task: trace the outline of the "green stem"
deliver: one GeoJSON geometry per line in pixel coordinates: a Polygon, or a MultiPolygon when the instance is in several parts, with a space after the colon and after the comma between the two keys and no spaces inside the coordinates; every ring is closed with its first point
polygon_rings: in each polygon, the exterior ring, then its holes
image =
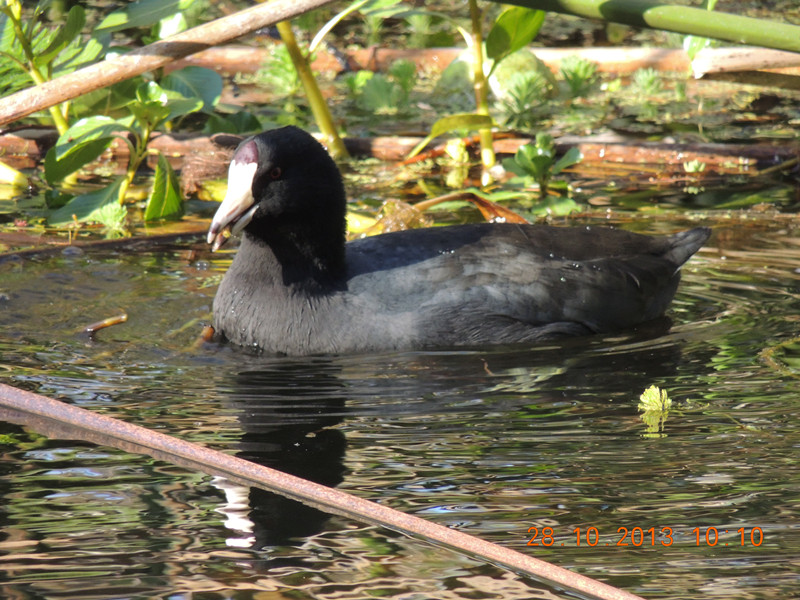
{"type": "Polygon", "coordinates": [[[155,126],[150,123],[145,123],[142,132],[141,137],[137,136],[134,142],[129,144],[131,152],[128,166],[125,177],[120,187],[118,198],[120,205],[124,204],[127,193],[138,170],[147,153],[148,144],[153,131],[155,130],[155,126]]]}
{"type": "MultiPolygon", "coordinates": [[[[16,39],[20,45],[26,60],[28,64],[22,66],[29,77],[38,85],[45,83],[48,79],[38,68],[35,63],[35,56],[29,39],[23,29],[21,21],[21,7],[17,1],[12,3],[7,3],[6,9],[2,11],[10,21],[12,25],[16,39]]],[[[68,130],[69,125],[64,115],[58,105],[49,107],[49,112],[60,135],[68,130]]]]}
{"type": "Polygon", "coordinates": [[[289,22],[283,21],[276,24],[278,31],[303,85],[314,118],[325,140],[326,145],[333,158],[341,159],[349,156],[344,144],[337,131],[330,111],[313,75],[307,58],[300,49],[289,22]]]}
{"type": "Polygon", "coordinates": [[[512,4],[540,10],[570,14],[587,18],[597,19],[640,27],[647,27],[680,33],[729,41],[738,44],[745,44],[789,51],[800,52],[800,26],[720,12],[710,17],[706,9],[666,4],[659,0],[502,0],[512,4]]]}
{"type": "MultiPolygon", "coordinates": [[[[482,13],[477,4],[477,0],[469,0],[472,34],[471,44],[473,55],[473,70],[474,90],[476,101],[476,113],[489,116],[489,88],[484,69],[483,38],[482,31],[482,13]]],[[[492,132],[490,128],[484,128],[479,130],[481,157],[483,167],[482,184],[487,186],[492,180],[489,170],[495,165],[496,161],[493,145],[492,132]]]]}

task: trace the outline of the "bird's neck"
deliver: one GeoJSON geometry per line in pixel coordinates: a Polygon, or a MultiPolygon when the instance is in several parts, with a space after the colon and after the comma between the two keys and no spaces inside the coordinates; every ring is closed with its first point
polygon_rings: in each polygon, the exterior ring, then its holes
{"type": "Polygon", "coordinates": [[[342,288],[346,279],[345,244],[343,237],[326,238],[324,232],[305,231],[301,233],[290,231],[272,231],[268,237],[258,237],[245,232],[239,252],[248,265],[257,267],[265,277],[272,277],[276,283],[286,286],[300,286],[310,290],[323,291],[342,288]]]}

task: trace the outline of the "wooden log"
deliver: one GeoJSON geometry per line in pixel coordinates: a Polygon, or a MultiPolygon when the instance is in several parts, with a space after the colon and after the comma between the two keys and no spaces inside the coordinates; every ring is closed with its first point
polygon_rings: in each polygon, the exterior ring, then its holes
{"type": "Polygon", "coordinates": [[[175,60],[229,41],[267,26],[299,15],[313,9],[330,3],[334,0],[273,0],[199,26],[123,55],[107,59],[58,78],[0,99],[0,125],[11,123],[18,119],[95,90],[163,66],[175,60]]]}
{"type": "MultiPolygon", "coordinates": [[[[576,55],[596,63],[600,72],[627,74],[642,68],[652,68],[662,71],[689,72],[690,63],[685,51],[680,49],[619,47],[603,48],[530,48],[552,71],[557,72],[561,62],[568,56],[576,55]]],[[[323,49],[318,50],[312,68],[317,71],[339,73],[345,70],[361,70],[386,71],[393,62],[404,59],[414,62],[418,69],[430,70],[443,69],[464,52],[465,48],[445,47],[424,49],[382,48],[352,49],[343,52],[344,61],[323,49]]],[[[269,48],[230,45],[205,50],[169,65],[168,70],[179,69],[189,65],[200,66],[215,70],[221,74],[256,73],[270,58],[269,48]]]]}
{"type": "Polygon", "coordinates": [[[696,79],[711,73],[746,71],[756,71],[766,69],[783,69],[800,67],[800,53],[781,51],[769,49],[749,47],[729,47],[725,48],[705,48],[698,52],[691,64],[693,74],[696,79]]]}

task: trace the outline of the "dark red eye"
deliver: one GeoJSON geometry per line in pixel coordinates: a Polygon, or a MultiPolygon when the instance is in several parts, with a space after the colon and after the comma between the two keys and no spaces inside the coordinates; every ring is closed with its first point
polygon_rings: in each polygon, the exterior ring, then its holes
{"type": "Polygon", "coordinates": [[[269,174],[272,180],[276,180],[280,178],[282,174],[282,169],[279,167],[273,167],[269,174]]]}

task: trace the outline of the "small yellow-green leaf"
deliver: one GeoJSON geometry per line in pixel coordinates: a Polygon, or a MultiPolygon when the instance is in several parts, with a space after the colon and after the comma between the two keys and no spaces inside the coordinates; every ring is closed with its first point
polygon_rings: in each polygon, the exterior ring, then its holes
{"type": "Polygon", "coordinates": [[[644,411],[657,411],[662,412],[667,411],[672,407],[672,402],[666,390],[661,390],[658,386],[652,385],[643,392],[640,397],[639,410],[644,411]]]}
{"type": "Polygon", "coordinates": [[[407,158],[411,158],[420,152],[430,141],[439,136],[454,130],[462,129],[475,130],[493,127],[494,122],[491,116],[487,115],[472,113],[461,113],[444,117],[435,122],[428,136],[417,145],[410,153],[407,158]]]}

